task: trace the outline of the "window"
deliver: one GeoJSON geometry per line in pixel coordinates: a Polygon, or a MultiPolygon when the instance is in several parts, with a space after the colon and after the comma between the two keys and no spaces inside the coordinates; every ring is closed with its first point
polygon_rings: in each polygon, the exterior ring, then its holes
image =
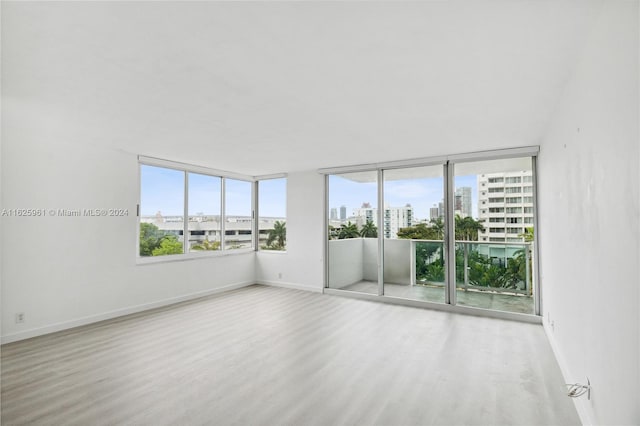
{"type": "Polygon", "coordinates": [[[233,238],[229,238],[225,239],[225,248],[230,250],[234,249],[249,248],[253,247],[252,234],[253,223],[252,216],[252,182],[233,179],[225,179],[225,230],[230,231],[234,231],[233,238]]]}
{"type": "Polygon", "coordinates": [[[221,249],[221,237],[220,233],[221,225],[221,183],[222,179],[218,177],[193,173],[188,173],[188,207],[189,215],[188,230],[190,231],[189,244],[189,251],[213,251],[221,249]]]}
{"type": "Polygon", "coordinates": [[[523,202],[525,203],[529,203],[529,204],[533,203],[533,197],[528,196],[524,196],[526,197],[523,197],[523,202]]]}
{"type": "Polygon", "coordinates": [[[205,168],[155,159],[140,157],[139,247],[138,254],[140,258],[147,258],[163,256],[196,256],[208,252],[224,251],[229,249],[253,247],[253,179],[242,180],[229,178],[205,168]],[[221,211],[224,199],[225,211],[221,211]]]}
{"type": "Polygon", "coordinates": [[[183,171],[142,164],[140,168],[140,184],[141,190],[140,205],[139,256],[143,257],[176,255],[184,253],[183,241],[184,225],[184,183],[185,175],[183,171]]]}
{"type": "Polygon", "coordinates": [[[527,214],[533,214],[533,207],[524,207],[524,213],[527,214]]]}
{"type": "Polygon", "coordinates": [[[522,177],[535,174],[535,156],[517,157],[493,152],[487,155],[461,154],[440,162],[441,158],[407,161],[401,166],[395,163],[372,165],[372,169],[340,167],[322,170],[326,180],[326,272],[325,287],[328,292],[355,292],[411,300],[416,303],[428,302],[481,308],[528,314],[540,313],[536,298],[534,259],[537,255],[533,231],[520,235],[533,226],[525,224],[522,177]],[[488,302],[496,294],[500,294],[501,302],[494,304],[488,302]],[[377,227],[380,232],[368,234],[377,227]]]}
{"type": "Polygon", "coordinates": [[[271,250],[282,251],[286,250],[286,190],[287,178],[262,179],[258,183],[258,211],[259,217],[258,221],[259,237],[258,245],[261,250],[271,250]]]}
{"type": "Polygon", "coordinates": [[[327,214],[334,208],[341,213],[335,217],[328,216],[327,230],[328,242],[328,261],[329,271],[327,279],[327,287],[362,293],[378,294],[379,280],[377,263],[379,254],[378,245],[378,237],[383,234],[387,239],[395,229],[391,222],[391,207],[383,213],[383,223],[380,227],[378,204],[378,173],[373,170],[354,173],[342,173],[328,175],[327,180],[328,199],[327,214]],[[351,270],[358,270],[358,281],[352,281],[351,270]],[[356,258],[353,253],[361,253],[356,258]]]}

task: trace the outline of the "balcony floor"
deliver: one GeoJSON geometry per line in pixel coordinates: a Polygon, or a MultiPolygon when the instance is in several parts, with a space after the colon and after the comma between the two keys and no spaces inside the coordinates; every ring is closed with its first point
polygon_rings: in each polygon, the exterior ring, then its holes
{"type": "MultiPolygon", "coordinates": [[[[531,296],[505,294],[488,292],[457,290],[457,304],[461,305],[493,310],[529,314],[534,314],[534,302],[531,296]]],[[[385,295],[389,296],[422,301],[427,301],[437,303],[444,303],[445,299],[444,292],[444,288],[438,287],[417,285],[413,286],[407,285],[391,284],[385,283],[385,295]]],[[[343,290],[373,294],[377,294],[378,283],[370,281],[362,281],[340,288],[343,290]]]]}

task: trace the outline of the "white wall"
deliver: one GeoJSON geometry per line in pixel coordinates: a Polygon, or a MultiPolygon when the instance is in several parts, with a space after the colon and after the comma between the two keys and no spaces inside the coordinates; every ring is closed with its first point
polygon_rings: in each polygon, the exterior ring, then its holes
{"type": "Polygon", "coordinates": [[[258,282],[294,288],[299,288],[321,292],[324,284],[324,226],[324,202],[322,194],[324,193],[324,177],[315,171],[291,173],[287,178],[287,253],[282,253],[263,251],[256,253],[256,278],[258,282]]]}
{"type": "Polygon", "coordinates": [[[363,262],[362,266],[363,270],[363,280],[378,282],[378,242],[377,238],[363,238],[363,262]]]}
{"type": "Polygon", "coordinates": [[[585,382],[588,375],[593,387],[591,402],[584,398],[575,400],[584,423],[603,424],[640,424],[638,384],[640,380],[639,323],[639,218],[638,43],[638,2],[605,2],[585,44],[585,48],[552,119],[548,133],[541,144],[539,172],[540,242],[545,326],[568,381],[585,382]]]}
{"type": "Polygon", "coordinates": [[[385,239],[384,244],[384,282],[395,284],[410,284],[411,280],[411,241],[398,239],[385,239]]]}
{"type": "Polygon", "coordinates": [[[364,239],[360,238],[354,238],[352,239],[345,239],[329,241],[328,250],[328,269],[329,277],[328,282],[330,288],[342,288],[355,283],[362,281],[364,277],[364,256],[364,239]]]}
{"type": "Polygon", "coordinates": [[[63,110],[53,108],[32,98],[5,97],[3,104],[2,200],[4,208],[42,208],[46,209],[119,208],[129,209],[129,217],[4,217],[2,224],[2,335],[5,342],[117,315],[229,286],[254,283],[254,253],[188,261],[136,266],[136,208],[138,189],[137,155],[102,147],[103,139],[115,137],[126,129],[114,129],[112,134],[93,134],[91,127],[63,110]],[[23,324],[16,324],[13,316],[18,312],[24,312],[26,320],[23,324]]]}

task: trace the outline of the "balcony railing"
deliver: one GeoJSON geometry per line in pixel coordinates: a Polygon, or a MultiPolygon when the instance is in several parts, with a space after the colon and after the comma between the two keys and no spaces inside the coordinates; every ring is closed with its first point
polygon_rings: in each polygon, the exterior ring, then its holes
{"type": "MultiPolygon", "coordinates": [[[[488,292],[526,296],[532,295],[533,269],[532,248],[531,243],[499,242],[456,241],[455,245],[456,271],[456,286],[458,290],[488,292]]],[[[384,239],[384,284],[441,287],[445,287],[446,261],[443,242],[431,240],[384,239]]],[[[355,238],[357,239],[329,240],[329,282],[331,288],[342,288],[360,281],[377,281],[377,238],[355,238]]]]}

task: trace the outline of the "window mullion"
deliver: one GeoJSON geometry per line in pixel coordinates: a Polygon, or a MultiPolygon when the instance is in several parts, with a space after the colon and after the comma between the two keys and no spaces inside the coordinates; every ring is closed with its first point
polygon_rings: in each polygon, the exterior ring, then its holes
{"type": "Polygon", "coordinates": [[[189,213],[188,209],[189,201],[189,194],[188,187],[189,189],[188,175],[190,174],[184,171],[184,202],[183,236],[183,254],[189,254],[189,237],[189,213]]]}
{"type": "Polygon", "coordinates": [[[221,189],[220,194],[221,198],[220,225],[220,233],[221,251],[226,251],[226,225],[225,227],[226,219],[226,205],[225,201],[226,195],[225,197],[226,187],[226,177],[221,177],[221,189]]]}

